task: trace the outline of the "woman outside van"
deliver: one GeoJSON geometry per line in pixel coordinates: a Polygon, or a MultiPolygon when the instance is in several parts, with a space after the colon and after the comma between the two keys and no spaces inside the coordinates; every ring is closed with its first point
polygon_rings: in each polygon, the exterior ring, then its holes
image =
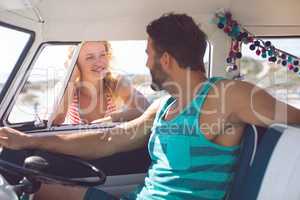
{"type": "MultiPolygon", "coordinates": [[[[63,97],[53,122],[56,125],[64,123],[73,124],[87,123],[104,122],[118,122],[131,120],[141,115],[148,106],[149,104],[145,97],[133,87],[131,85],[125,78],[119,75],[113,75],[111,70],[110,63],[112,56],[112,52],[110,43],[106,41],[89,41],[83,43],[73,72],[63,97]]],[[[70,51],[69,60],[71,59],[73,51],[70,51]]]]}

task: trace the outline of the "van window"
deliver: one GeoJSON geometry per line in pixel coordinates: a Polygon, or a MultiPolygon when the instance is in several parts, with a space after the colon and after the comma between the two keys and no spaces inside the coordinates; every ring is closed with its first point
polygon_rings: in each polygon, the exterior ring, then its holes
{"type": "MultiPolygon", "coordinates": [[[[147,55],[146,55],[145,51],[147,44],[147,40],[137,40],[133,41],[111,41],[112,50],[113,54],[112,67],[116,72],[127,76],[138,90],[146,96],[150,103],[156,99],[166,94],[162,92],[153,91],[150,87],[151,82],[151,78],[149,70],[146,66],[147,55]]],[[[210,52],[211,54],[210,48],[210,44],[211,43],[207,42],[207,47],[204,58],[204,62],[207,74],[209,74],[210,62],[210,52]]]]}
{"type": "MultiPolygon", "coordinates": [[[[255,51],[251,51],[249,48],[249,45],[242,45],[242,51],[243,57],[240,63],[240,71],[242,76],[244,76],[244,80],[255,84],[265,89],[272,95],[278,99],[289,104],[294,106],[300,109],[300,74],[288,70],[286,66],[285,67],[280,64],[270,63],[268,60],[256,55],[255,51]]],[[[270,41],[275,47],[291,54],[298,57],[300,56],[300,38],[263,38],[264,41],[270,41]]]]}
{"type": "Polygon", "coordinates": [[[33,63],[33,66],[29,76],[16,100],[8,119],[8,123],[17,123],[34,121],[39,120],[48,120],[49,116],[50,116],[57,97],[59,93],[62,88],[64,79],[66,78],[66,74],[67,70],[66,63],[69,59],[69,53],[77,45],[63,44],[45,44],[41,46],[33,63]]]}
{"type": "Polygon", "coordinates": [[[1,57],[0,62],[0,92],[1,94],[3,88],[15,66],[20,58],[22,53],[25,49],[25,48],[29,41],[32,35],[32,32],[31,34],[20,28],[9,25],[2,23],[0,23],[0,53],[1,57]]]}
{"type": "MultiPolygon", "coordinates": [[[[52,43],[45,43],[40,49],[35,58],[30,75],[20,93],[16,99],[8,118],[8,123],[19,123],[36,121],[37,119],[42,120],[48,120],[53,112],[56,104],[60,97],[60,93],[65,89],[62,87],[67,77],[67,71],[66,66],[70,61],[70,52],[74,52],[76,44],[52,43]]],[[[158,92],[154,91],[150,88],[151,78],[148,68],[146,66],[146,62],[147,56],[145,52],[147,43],[145,40],[129,41],[110,41],[112,52],[112,60],[110,64],[112,72],[116,74],[119,74],[127,78],[135,88],[145,95],[149,102],[152,102],[156,99],[166,94],[165,92],[158,92]]],[[[207,68],[209,65],[209,47],[207,48],[204,61],[207,68]]]]}

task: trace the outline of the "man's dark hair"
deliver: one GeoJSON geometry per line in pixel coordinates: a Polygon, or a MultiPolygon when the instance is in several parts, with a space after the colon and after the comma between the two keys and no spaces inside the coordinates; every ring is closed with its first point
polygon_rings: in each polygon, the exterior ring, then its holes
{"type": "Polygon", "coordinates": [[[149,36],[152,39],[154,48],[157,54],[160,56],[165,52],[167,52],[174,57],[180,66],[183,67],[189,68],[193,70],[200,70],[203,72],[205,72],[203,60],[207,44],[207,37],[205,33],[200,29],[191,17],[185,14],[178,14],[170,13],[164,15],[148,24],[146,29],[149,36]]]}

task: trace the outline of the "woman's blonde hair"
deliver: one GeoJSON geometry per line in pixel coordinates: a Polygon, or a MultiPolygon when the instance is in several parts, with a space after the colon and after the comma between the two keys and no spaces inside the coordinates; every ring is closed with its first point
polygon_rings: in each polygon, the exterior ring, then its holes
{"type": "Polygon", "coordinates": [[[104,44],[107,54],[109,62],[108,66],[109,70],[109,71],[106,76],[105,75],[103,82],[104,80],[104,93],[108,94],[109,92],[114,98],[116,95],[114,91],[116,90],[117,84],[118,81],[116,77],[111,71],[111,65],[112,55],[112,51],[111,44],[107,41],[98,41],[104,44]]]}
{"type": "MultiPolygon", "coordinates": [[[[104,86],[104,94],[109,94],[113,96],[114,97],[116,96],[115,92],[114,92],[117,86],[117,83],[118,81],[116,77],[111,71],[111,61],[113,56],[112,55],[112,51],[111,44],[107,41],[96,41],[94,42],[99,42],[104,44],[105,50],[107,54],[109,62],[108,67],[109,70],[103,80],[104,86]]],[[[66,66],[68,66],[72,58],[74,51],[75,48],[74,47],[70,47],[68,50],[68,58],[66,62],[65,63],[66,66]]],[[[80,43],[82,47],[85,43],[92,41],[84,41],[80,43]]],[[[77,64],[77,61],[76,62],[77,64]]]]}

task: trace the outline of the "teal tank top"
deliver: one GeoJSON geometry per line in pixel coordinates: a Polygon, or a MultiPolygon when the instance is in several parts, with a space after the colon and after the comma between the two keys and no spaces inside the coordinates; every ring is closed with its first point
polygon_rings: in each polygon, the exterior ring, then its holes
{"type": "Polygon", "coordinates": [[[167,121],[163,119],[165,115],[174,101],[173,97],[168,98],[166,102],[157,114],[152,128],[152,132],[148,144],[148,149],[152,162],[145,180],[144,185],[140,187],[134,192],[122,199],[165,200],[220,200],[224,198],[229,188],[234,174],[234,170],[237,163],[239,152],[239,146],[226,147],[214,143],[205,138],[201,130],[199,124],[199,118],[201,114],[201,109],[208,93],[214,84],[223,78],[215,77],[210,79],[201,87],[196,96],[189,105],[174,118],[167,121]]]}

